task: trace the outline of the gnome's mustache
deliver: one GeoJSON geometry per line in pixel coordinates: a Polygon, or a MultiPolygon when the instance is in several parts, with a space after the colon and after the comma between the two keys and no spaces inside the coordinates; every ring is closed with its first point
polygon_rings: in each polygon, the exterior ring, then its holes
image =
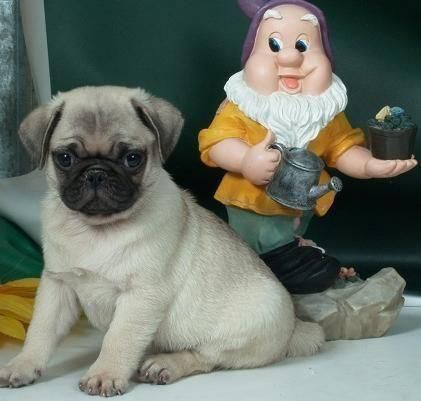
{"type": "Polygon", "coordinates": [[[345,109],[347,102],[346,89],[339,77],[333,74],[332,83],[328,89],[320,95],[316,96],[297,94],[292,95],[282,92],[275,92],[270,95],[259,94],[248,86],[244,79],[243,70],[230,77],[224,88],[228,99],[239,107],[244,114],[251,119],[258,122],[275,134],[278,141],[289,147],[306,147],[309,142],[316,137],[319,133],[337,114],[345,109]]]}

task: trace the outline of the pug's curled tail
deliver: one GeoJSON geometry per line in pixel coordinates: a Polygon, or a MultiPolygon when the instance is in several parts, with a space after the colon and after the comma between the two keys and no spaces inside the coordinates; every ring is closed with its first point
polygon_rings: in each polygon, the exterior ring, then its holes
{"type": "Polygon", "coordinates": [[[291,337],[287,353],[287,357],[293,357],[306,356],[314,354],[319,351],[325,340],[325,336],[322,327],[316,323],[306,322],[296,319],[296,322],[292,337],[291,337]]]}

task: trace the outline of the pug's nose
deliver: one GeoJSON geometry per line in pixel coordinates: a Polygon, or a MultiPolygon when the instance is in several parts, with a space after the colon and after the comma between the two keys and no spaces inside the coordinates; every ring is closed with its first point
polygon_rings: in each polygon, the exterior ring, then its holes
{"type": "Polygon", "coordinates": [[[94,168],[96,169],[91,169],[87,171],[86,176],[86,181],[89,183],[91,187],[95,189],[104,184],[107,180],[107,176],[106,172],[102,169],[94,168]]]}

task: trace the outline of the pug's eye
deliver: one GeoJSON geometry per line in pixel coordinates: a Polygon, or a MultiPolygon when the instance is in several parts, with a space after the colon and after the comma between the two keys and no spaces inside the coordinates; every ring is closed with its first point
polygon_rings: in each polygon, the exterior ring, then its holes
{"type": "Polygon", "coordinates": [[[271,51],[276,53],[280,51],[282,49],[283,45],[282,41],[278,38],[274,37],[270,37],[268,41],[271,51]]]}
{"type": "Polygon", "coordinates": [[[139,167],[143,161],[143,155],[138,152],[129,152],[124,158],[124,163],[126,167],[133,169],[139,167]]]}
{"type": "Polygon", "coordinates": [[[61,167],[66,169],[67,168],[71,167],[74,161],[74,157],[72,153],[68,152],[59,152],[61,153],[57,153],[55,157],[57,164],[61,167]]]}
{"type": "Polygon", "coordinates": [[[298,39],[295,44],[295,48],[300,52],[304,52],[308,50],[309,46],[309,44],[307,40],[305,39],[298,39]]]}

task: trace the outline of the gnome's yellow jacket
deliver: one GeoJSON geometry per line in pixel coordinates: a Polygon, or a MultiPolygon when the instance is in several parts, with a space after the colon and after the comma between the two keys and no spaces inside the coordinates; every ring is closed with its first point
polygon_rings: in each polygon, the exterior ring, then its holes
{"type": "MultiPolygon", "coordinates": [[[[228,102],[215,117],[208,129],[203,129],[199,134],[199,149],[201,153],[201,160],[208,166],[217,167],[209,157],[209,151],[211,147],[222,140],[229,138],[238,138],[250,145],[255,145],[263,140],[267,132],[266,128],[249,118],[232,102],[228,102]]],[[[266,195],[264,186],[257,186],[251,183],[240,174],[227,172],[223,178],[215,194],[215,199],[228,206],[235,206],[264,215],[277,215],[300,216],[302,212],[279,204],[266,195]]],[[[323,159],[328,167],[336,167],[336,160],[346,151],[354,145],[360,145],[364,143],[364,133],[359,129],[353,129],[349,123],[343,111],[337,115],[308,145],[308,149],[323,159]]],[[[335,192],[329,192],[318,200],[315,209],[315,213],[321,216],[327,213],[334,200],[335,192]]],[[[327,183],[330,178],[327,172],[323,171],[319,183],[327,183]]]]}

